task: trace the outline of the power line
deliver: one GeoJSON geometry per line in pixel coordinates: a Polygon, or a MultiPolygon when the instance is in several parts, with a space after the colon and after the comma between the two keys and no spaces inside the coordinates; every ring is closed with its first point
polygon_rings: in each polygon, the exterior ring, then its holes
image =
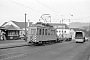
{"type": "Polygon", "coordinates": [[[54,10],[49,7],[41,2],[37,0],[36,1],[46,7],[59,15],[62,15],[60,14],[54,10]]]}
{"type": "MultiPolygon", "coordinates": [[[[66,18],[66,17],[62,15],[57,12],[46,5],[41,2],[37,0],[36,1],[49,9],[61,16],[65,18],[66,18]]],[[[73,15],[71,13],[70,15],[73,17],[73,15]]],[[[79,19],[80,19],[80,18],[79,17],[79,19]]]]}
{"type": "Polygon", "coordinates": [[[16,10],[6,6],[0,4],[2,6],[15,11],[20,13],[25,14],[23,12],[16,10]]]}
{"type": "Polygon", "coordinates": [[[35,11],[39,13],[43,13],[39,11],[34,9],[27,6],[14,1],[10,0],[8,0],[14,3],[27,8],[31,10],[35,11]]]}

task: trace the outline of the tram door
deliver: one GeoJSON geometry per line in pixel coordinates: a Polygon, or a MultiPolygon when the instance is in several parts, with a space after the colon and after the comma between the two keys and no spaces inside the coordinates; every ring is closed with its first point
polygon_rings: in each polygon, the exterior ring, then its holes
{"type": "Polygon", "coordinates": [[[37,28],[37,35],[39,40],[42,41],[44,37],[44,28],[37,28]]]}
{"type": "Polygon", "coordinates": [[[39,28],[39,39],[41,42],[43,38],[42,33],[42,28],[39,28]]]}
{"type": "Polygon", "coordinates": [[[28,41],[32,41],[35,42],[36,40],[36,28],[29,28],[28,35],[28,41]]]}

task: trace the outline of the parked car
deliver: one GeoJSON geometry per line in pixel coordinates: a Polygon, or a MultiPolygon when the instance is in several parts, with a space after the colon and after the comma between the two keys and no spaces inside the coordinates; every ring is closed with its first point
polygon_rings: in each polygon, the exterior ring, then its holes
{"type": "Polygon", "coordinates": [[[85,41],[88,41],[89,40],[86,36],[85,39],[85,41]]]}

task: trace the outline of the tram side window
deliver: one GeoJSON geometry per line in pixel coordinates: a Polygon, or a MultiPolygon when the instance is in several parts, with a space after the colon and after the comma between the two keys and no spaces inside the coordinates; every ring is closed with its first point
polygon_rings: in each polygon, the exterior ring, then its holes
{"type": "Polygon", "coordinates": [[[56,32],[54,29],[54,34],[55,36],[56,32]]]}
{"type": "Polygon", "coordinates": [[[48,30],[48,35],[50,35],[50,30],[48,30]]]}
{"type": "Polygon", "coordinates": [[[37,35],[39,35],[39,28],[37,28],[37,35]]]}
{"type": "Polygon", "coordinates": [[[55,30],[52,30],[52,34],[55,35],[55,30]]]}
{"type": "Polygon", "coordinates": [[[51,35],[53,35],[53,30],[51,30],[51,35]]]}
{"type": "Polygon", "coordinates": [[[45,35],[47,35],[47,29],[45,29],[45,35]]]}
{"type": "Polygon", "coordinates": [[[42,35],[44,35],[44,30],[43,28],[42,35]]]}
{"type": "Polygon", "coordinates": [[[42,31],[41,33],[41,28],[39,31],[39,35],[41,35],[42,31]]]}
{"type": "Polygon", "coordinates": [[[56,32],[54,31],[56,30],[53,30],[53,34],[54,36],[56,32]]]}

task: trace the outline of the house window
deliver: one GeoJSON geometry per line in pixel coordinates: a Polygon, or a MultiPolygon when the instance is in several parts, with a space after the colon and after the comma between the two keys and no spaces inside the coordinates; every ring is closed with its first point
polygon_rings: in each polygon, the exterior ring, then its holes
{"type": "Polygon", "coordinates": [[[8,36],[18,36],[18,31],[9,31],[8,34],[8,36]]]}

